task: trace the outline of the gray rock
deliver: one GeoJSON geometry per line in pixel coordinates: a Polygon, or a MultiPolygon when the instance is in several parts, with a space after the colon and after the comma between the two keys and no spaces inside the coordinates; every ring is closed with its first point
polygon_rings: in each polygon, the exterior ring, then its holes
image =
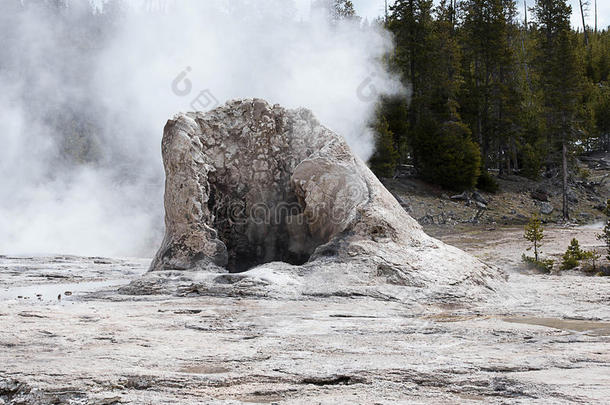
{"type": "Polygon", "coordinates": [[[540,213],[543,214],[547,215],[551,214],[554,210],[554,208],[551,204],[547,202],[544,202],[540,204],[540,213]]]}
{"type": "Polygon", "coordinates": [[[320,124],[307,109],[290,110],[255,99],[232,101],[210,112],[180,114],[168,121],[164,131],[162,148],[166,179],[165,197],[166,231],[163,242],[150,267],[154,277],[163,278],[163,271],[199,269],[208,273],[241,272],[250,269],[239,278],[231,279],[215,276],[206,278],[204,289],[230,288],[248,294],[259,288],[259,294],[267,294],[274,284],[280,292],[289,289],[297,293],[313,289],[337,289],[341,285],[380,283],[376,270],[379,265],[390,263],[394,280],[399,279],[406,285],[469,290],[488,291],[489,283],[500,274],[472,256],[426,235],[419,224],[411,218],[362,161],[352,153],[344,139],[320,124]],[[350,271],[342,271],[347,263],[350,271]]]}
{"type": "Polygon", "coordinates": [[[610,161],[608,161],[606,157],[591,157],[584,156],[577,158],[580,160],[587,163],[589,167],[589,168],[593,169],[598,170],[610,169],[610,161]]]}
{"type": "MultiPolygon", "coordinates": [[[[369,404],[385,402],[433,404],[465,402],[464,397],[491,404],[556,403],[607,403],[609,389],[604,372],[610,367],[607,351],[608,309],[608,280],[572,274],[565,277],[540,277],[519,271],[523,230],[516,228],[500,228],[486,232],[455,231],[449,238],[512,272],[498,294],[483,302],[471,299],[459,282],[444,291],[427,282],[424,289],[404,286],[406,280],[390,261],[373,269],[378,285],[313,292],[300,296],[250,298],[235,294],[201,298],[142,298],[117,294],[113,288],[98,286],[65,306],[48,299],[33,306],[31,302],[0,299],[0,396],[10,405],[87,404],[120,404],[230,404],[260,402],[339,403],[350,402],[369,404]],[[46,317],[26,322],[18,313],[36,311],[46,317]],[[13,383],[2,384],[12,376],[19,379],[13,383]]],[[[50,257],[0,259],[0,296],[8,289],[39,288],[40,276],[54,270],[69,277],[55,283],[85,283],[95,280],[113,285],[145,272],[146,262],[119,259],[102,271],[85,258],[74,258],[68,263],[57,263],[50,257]]],[[[361,274],[362,268],[317,260],[317,267],[295,266],[289,269],[303,279],[328,267],[332,267],[323,283],[333,286],[344,272],[361,274]]],[[[252,271],[225,275],[227,284],[216,284],[240,293],[254,290],[252,271]]],[[[550,225],[545,230],[548,252],[565,251],[566,229],[550,225]]],[[[578,229],[582,245],[595,241],[596,229],[578,229]]],[[[181,278],[205,272],[172,272],[181,278]]],[[[260,282],[271,267],[259,268],[260,282]]],[[[202,286],[194,285],[191,290],[196,295],[202,286]]],[[[165,271],[147,273],[166,277],[165,271]]],[[[211,287],[202,292],[211,295],[211,287]]]]}
{"type": "Polygon", "coordinates": [[[418,222],[423,225],[431,225],[435,224],[434,216],[427,214],[422,217],[418,219],[418,222]]]}
{"type": "Polygon", "coordinates": [[[472,194],[472,198],[473,200],[482,204],[486,205],[489,203],[487,199],[484,198],[482,194],[477,191],[474,191],[472,194]]]}
{"type": "Polygon", "coordinates": [[[549,195],[546,191],[539,189],[536,190],[531,192],[530,195],[533,199],[544,202],[548,202],[549,200],[549,195]]]}
{"type": "Polygon", "coordinates": [[[450,198],[453,200],[457,200],[468,201],[469,199],[468,193],[465,190],[463,193],[451,196],[450,198]]]}
{"type": "Polygon", "coordinates": [[[396,199],[403,209],[405,209],[406,212],[410,213],[412,210],[409,203],[404,199],[400,196],[394,193],[391,194],[396,198],[396,199]]]}
{"type": "Polygon", "coordinates": [[[594,217],[591,213],[583,212],[579,212],[578,216],[586,220],[593,219],[594,217]]]}
{"type": "Polygon", "coordinates": [[[577,195],[575,191],[571,190],[568,190],[567,197],[568,197],[568,201],[572,203],[578,203],[579,200],[577,195]]]}
{"type": "Polygon", "coordinates": [[[413,178],[417,176],[417,171],[413,165],[408,165],[402,164],[397,166],[395,174],[394,178],[403,179],[413,178]]]}

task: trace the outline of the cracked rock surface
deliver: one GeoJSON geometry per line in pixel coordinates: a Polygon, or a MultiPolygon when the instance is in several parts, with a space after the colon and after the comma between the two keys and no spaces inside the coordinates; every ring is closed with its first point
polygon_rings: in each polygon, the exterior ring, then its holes
{"type": "MultiPolygon", "coordinates": [[[[477,302],[457,301],[450,296],[434,301],[407,295],[398,298],[376,292],[368,295],[349,294],[297,296],[229,296],[221,289],[201,294],[135,296],[117,293],[116,288],[146,273],[150,259],[108,259],[68,256],[46,257],[0,257],[0,404],[16,405],[77,404],[237,404],[268,403],[291,404],[574,404],[607,404],[610,393],[610,279],[567,273],[560,276],[519,273],[514,269],[515,244],[522,250],[522,229],[502,230],[448,237],[453,241],[459,239],[462,248],[497,265],[508,265],[503,298],[477,302]]],[[[586,246],[595,242],[595,230],[546,229],[546,252],[564,250],[566,241],[577,235],[586,246]]]]}
{"type": "Polygon", "coordinates": [[[489,292],[501,279],[499,271],[491,268],[472,256],[426,235],[359,158],[352,153],[344,139],[319,123],[309,110],[303,109],[288,110],[258,99],[233,101],[208,113],[180,113],[166,124],[162,144],[163,158],[166,174],[165,206],[166,212],[166,235],[147,276],[125,288],[124,292],[147,294],[171,284],[180,286],[179,294],[221,292],[230,295],[264,295],[268,294],[332,296],[336,295],[413,294],[407,289],[390,289],[399,286],[426,290],[427,296],[479,297],[489,292]]]}

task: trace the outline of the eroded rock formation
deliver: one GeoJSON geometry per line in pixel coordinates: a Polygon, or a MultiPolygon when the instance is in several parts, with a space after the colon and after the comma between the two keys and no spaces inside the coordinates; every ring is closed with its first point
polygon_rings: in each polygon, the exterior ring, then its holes
{"type": "Polygon", "coordinates": [[[354,156],[344,139],[319,123],[307,109],[290,110],[256,99],[233,101],[208,113],[188,113],[175,116],[165,127],[162,146],[166,177],[165,203],[166,213],[166,233],[163,243],[151,265],[151,271],[167,271],[205,268],[217,273],[227,270],[232,274],[266,264],[241,275],[228,275],[214,278],[219,283],[238,283],[246,279],[264,279],[265,271],[302,278],[290,284],[304,286],[302,277],[332,284],[341,279],[348,284],[372,285],[381,283],[414,286],[486,285],[493,273],[487,266],[471,256],[426,235],[416,221],[412,219],[358,157],[354,156]]]}

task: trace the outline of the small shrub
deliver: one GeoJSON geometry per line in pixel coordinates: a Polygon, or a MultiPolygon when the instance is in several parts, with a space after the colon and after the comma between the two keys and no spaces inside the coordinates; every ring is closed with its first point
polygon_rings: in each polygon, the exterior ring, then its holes
{"type": "Polygon", "coordinates": [[[602,266],[598,269],[600,270],[595,274],[596,276],[605,277],[609,277],[610,275],[610,267],[606,266],[602,266]]]}
{"type": "Polygon", "coordinates": [[[583,254],[583,260],[589,261],[589,265],[587,271],[594,272],[598,271],[597,270],[597,261],[601,258],[601,254],[597,252],[594,250],[590,250],[588,251],[584,251],[583,254]]]}
{"type": "Polygon", "coordinates": [[[579,169],[579,173],[578,173],[580,177],[584,180],[588,180],[590,178],[591,174],[589,170],[585,168],[586,169],[579,169]]]}
{"type": "Polygon", "coordinates": [[[606,221],[605,226],[600,234],[597,235],[597,238],[601,241],[605,243],[606,249],[606,258],[610,261],[610,199],[608,199],[606,203],[606,207],[604,211],[605,215],[608,217],[606,221]]]}
{"type": "Polygon", "coordinates": [[[535,268],[540,271],[545,273],[549,273],[552,271],[554,264],[554,260],[550,259],[537,260],[533,257],[522,254],[522,260],[535,268]]]}
{"type": "Polygon", "coordinates": [[[486,171],[482,171],[480,176],[478,178],[476,187],[480,190],[492,193],[496,193],[499,189],[499,186],[495,178],[486,171]]]}
{"type": "Polygon", "coordinates": [[[586,259],[586,255],[584,251],[582,251],[576,238],[573,238],[569,246],[564,254],[562,258],[561,270],[567,270],[572,269],[578,266],[581,260],[586,259]]]}
{"type": "Polygon", "coordinates": [[[574,268],[578,266],[579,263],[577,259],[573,257],[565,257],[565,255],[564,255],[560,268],[562,270],[569,270],[574,268]]]}

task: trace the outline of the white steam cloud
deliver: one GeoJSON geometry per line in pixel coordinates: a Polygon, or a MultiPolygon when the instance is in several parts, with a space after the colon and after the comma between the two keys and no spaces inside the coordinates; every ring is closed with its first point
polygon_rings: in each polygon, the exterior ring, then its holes
{"type": "Polygon", "coordinates": [[[92,14],[87,1],[70,0],[68,9],[55,10],[51,0],[0,0],[5,16],[0,18],[0,112],[0,254],[25,254],[59,253],[118,256],[152,256],[163,233],[163,172],[159,144],[165,121],[177,112],[211,108],[230,99],[257,97],[292,108],[301,106],[311,108],[321,122],[345,137],[354,151],[366,160],[372,151],[372,137],[367,127],[374,111],[376,96],[401,90],[398,81],[383,70],[381,59],[392,47],[390,35],[378,28],[347,21],[332,26],[322,14],[313,13],[303,16],[296,4],[286,0],[218,0],[169,2],[151,1],[133,2],[126,8],[116,1],[97,5],[99,14],[92,14]]]}

